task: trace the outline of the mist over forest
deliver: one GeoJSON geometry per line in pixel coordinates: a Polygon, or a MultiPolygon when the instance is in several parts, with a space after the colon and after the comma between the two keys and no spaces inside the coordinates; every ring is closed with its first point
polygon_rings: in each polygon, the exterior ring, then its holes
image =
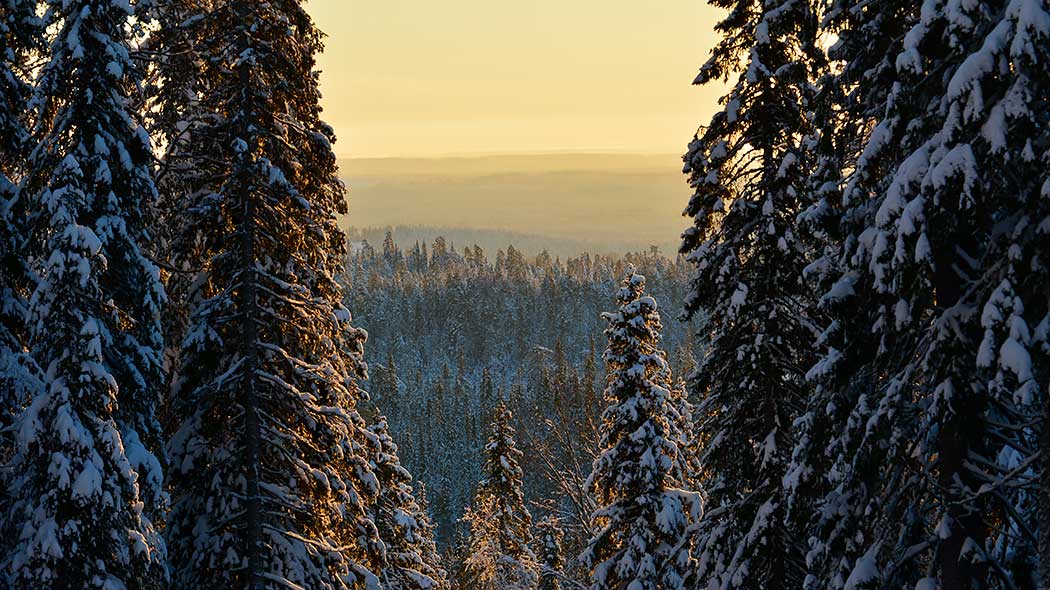
{"type": "Polygon", "coordinates": [[[456,243],[461,230],[482,230],[489,235],[470,236],[470,241],[490,250],[485,241],[504,247],[510,243],[533,255],[544,249],[563,257],[585,252],[618,253],[647,250],[654,245],[671,257],[678,247],[677,235],[689,224],[682,217],[682,192],[687,189],[679,155],[596,154],[548,154],[544,155],[504,155],[423,159],[341,159],[340,174],[349,189],[350,212],[343,225],[360,229],[400,226],[404,235],[409,227],[422,226],[441,229],[420,234],[418,239],[430,241],[439,233],[456,243]],[[492,233],[514,233],[512,242],[492,233]],[[602,223],[594,223],[594,211],[602,211],[602,223]]]}

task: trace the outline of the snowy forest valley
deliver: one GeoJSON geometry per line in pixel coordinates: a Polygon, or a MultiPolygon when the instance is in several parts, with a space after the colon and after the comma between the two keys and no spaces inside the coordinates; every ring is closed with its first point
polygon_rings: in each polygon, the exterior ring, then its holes
{"type": "Polygon", "coordinates": [[[572,154],[454,159],[342,157],[321,101],[323,34],[302,0],[0,0],[0,590],[1050,590],[1050,0],[709,0],[719,20],[692,28],[710,42],[693,85],[722,94],[698,124],[681,129],[683,156],[664,173],[663,156],[572,154]]]}

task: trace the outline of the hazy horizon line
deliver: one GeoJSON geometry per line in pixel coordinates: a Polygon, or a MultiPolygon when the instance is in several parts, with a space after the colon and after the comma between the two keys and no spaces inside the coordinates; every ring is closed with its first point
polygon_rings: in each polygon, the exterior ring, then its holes
{"type": "Polygon", "coordinates": [[[668,151],[621,150],[615,149],[579,149],[568,148],[543,151],[493,151],[459,152],[407,155],[354,155],[343,153],[336,153],[337,160],[358,160],[435,159],[469,159],[493,157],[535,157],[568,155],[579,156],[630,156],[653,157],[667,156],[682,157],[680,153],[668,151]]]}

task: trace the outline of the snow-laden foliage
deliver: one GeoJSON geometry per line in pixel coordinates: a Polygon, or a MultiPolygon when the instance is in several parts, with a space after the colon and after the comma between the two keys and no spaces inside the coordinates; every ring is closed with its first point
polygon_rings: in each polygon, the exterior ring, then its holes
{"type": "Polygon", "coordinates": [[[814,3],[804,0],[717,0],[712,3],[730,12],[716,27],[723,37],[695,81],[699,85],[736,76],[735,83],[723,100],[724,107],[694,139],[684,160],[694,194],[685,212],[694,223],[683,235],[682,251],[697,266],[686,311],[703,310],[711,319],[702,330],[711,343],[689,383],[696,400],[707,511],[697,533],[698,585],[704,588],[789,588],[801,583],[804,536],[785,527],[786,500],[782,484],[793,443],[792,426],[806,399],[805,370],[811,363],[811,342],[815,338],[808,287],[801,278],[809,254],[797,228],[796,218],[809,204],[808,177],[812,163],[802,140],[813,132],[807,110],[815,107],[813,79],[824,60],[816,47],[817,21],[814,3]]]}
{"type": "Polygon", "coordinates": [[[176,317],[170,411],[173,435],[169,447],[173,508],[166,528],[174,586],[188,589],[252,587],[324,590],[377,586],[376,568],[382,564],[382,546],[367,510],[380,488],[368,462],[370,439],[356,405],[362,394],[355,382],[367,375],[362,356],[365,333],[353,327],[335,278],[345,257],[345,238],[335,219],[346,211],[343,185],[337,180],[332,130],[321,121],[314,57],[322,49],[321,36],[299,1],[240,2],[161,3],[181,12],[165,18],[182,29],[175,44],[190,47],[199,60],[163,60],[158,65],[161,88],[181,87],[191,94],[181,108],[162,101],[179,99],[179,92],[161,93],[158,122],[184,127],[191,120],[189,141],[178,140],[180,128],[163,132],[169,143],[162,168],[177,176],[163,183],[172,240],[164,247],[178,306],[186,318],[176,317]]]}
{"type": "Polygon", "coordinates": [[[564,573],[565,561],[562,549],[564,534],[558,518],[552,515],[548,515],[536,523],[536,538],[538,546],[538,557],[540,568],[538,590],[561,590],[564,573]]]}
{"type": "Polygon", "coordinates": [[[14,588],[34,589],[55,587],[148,589],[166,587],[166,553],[154,519],[162,516],[164,499],[159,451],[160,431],[154,416],[161,384],[159,312],[164,299],[157,269],[140,250],[150,239],[144,212],[157,195],[151,175],[152,155],[149,139],[136,119],[128,90],[134,88],[139,75],[128,53],[137,20],[129,3],[111,0],[56,0],[45,3],[52,34],[31,103],[35,142],[20,189],[30,225],[31,266],[38,279],[30,300],[29,350],[43,371],[42,381],[17,423],[17,449],[10,488],[13,502],[9,522],[13,547],[4,555],[14,588]]]}
{"type": "Polygon", "coordinates": [[[520,462],[522,455],[515,440],[511,413],[503,402],[497,406],[494,414],[489,438],[484,450],[482,475],[473,504],[464,517],[470,526],[469,551],[465,563],[470,588],[481,590],[533,590],[537,584],[539,565],[532,549],[532,517],[525,503],[520,462]]]}
{"type": "MultiPolygon", "coordinates": [[[[17,198],[17,186],[23,175],[31,141],[27,118],[30,90],[28,66],[43,43],[43,27],[34,10],[36,3],[30,0],[3,0],[0,4],[0,99],[0,466],[6,465],[14,453],[13,422],[18,411],[25,407],[31,393],[38,385],[38,372],[26,348],[28,339],[27,320],[28,300],[33,284],[26,248],[27,232],[25,200],[17,198]]],[[[6,470],[0,470],[0,515],[6,514],[6,470]]],[[[10,538],[11,534],[0,524],[0,538],[10,538]]]]}
{"type": "Polygon", "coordinates": [[[417,501],[413,490],[411,474],[401,466],[397,446],[390,437],[387,419],[381,415],[368,430],[374,438],[375,450],[371,465],[379,483],[379,494],[369,512],[378,529],[385,551],[382,569],[377,573],[385,590],[442,590],[449,588],[446,573],[442,570],[433,536],[433,527],[424,509],[417,501]]]}
{"type": "Polygon", "coordinates": [[[591,587],[595,590],[682,590],[694,564],[690,561],[688,528],[701,516],[700,495],[683,488],[688,471],[678,397],[673,391],[672,379],[665,353],[660,348],[661,321],[655,299],[645,293],[645,278],[629,269],[616,295],[618,311],[606,314],[608,346],[604,354],[607,372],[604,398],[607,406],[602,416],[600,454],[595,460],[588,484],[599,507],[593,516],[595,532],[581,558],[591,571],[591,587]]]}
{"type": "Polygon", "coordinates": [[[808,491],[797,483],[818,473],[817,487],[828,490],[812,506],[808,588],[927,587],[958,588],[1010,588],[1035,586],[1035,434],[1047,379],[1039,382],[1041,345],[1038,326],[1046,322],[1046,295],[1016,288],[1046,264],[1035,251],[1046,240],[1038,226],[1045,223],[1047,54],[1050,26],[1045,1],[1014,0],[979,2],[930,1],[919,3],[835,2],[828,22],[843,29],[832,55],[844,63],[839,83],[848,122],[863,130],[861,146],[841,161],[847,179],[839,208],[828,216],[839,233],[837,248],[822,267],[827,286],[823,301],[836,318],[822,340],[825,356],[809,373],[818,389],[805,419],[790,482],[804,499],[808,491]]]}
{"type": "MultiPolygon", "coordinates": [[[[880,488],[883,475],[878,469],[848,465],[858,442],[848,426],[852,412],[865,412],[875,390],[878,372],[875,364],[878,342],[871,329],[873,313],[870,307],[877,299],[869,275],[855,265],[852,255],[865,228],[865,218],[871,214],[872,200],[853,192],[854,201],[843,197],[843,177],[849,175],[875,124],[882,116],[895,69],[893,60],[917,11],[911,0],[882,1],[861,11],[855,0],[836,0],[829,5],[822,27],[838,36],[829,53],[838,63],[820,77],[815,114],[815,138],[807,146],[816,167],[810,172],[809,186],[812,196],[807,210],[800,217],[802,232],[819,240],[815,258],[803,271],[803,276],[821,295],[813,310],[828,319],[817,343],[818,361],[808,368],[809,393],[806,408],[795,424],[796,443],[784,482],[787,495],[790,526],[807,534],[805,589],[842,589],[857,562],[867,554],[869,533],[873,524],[865,515],[865,504],[853,497],[852,485],[863,492],[880,488]],[[843,483],[847,470],[854,482],[843,483]]],[[[877,179],[892,162],[892,157],[870,161],[861,173],[877,179]]]]}

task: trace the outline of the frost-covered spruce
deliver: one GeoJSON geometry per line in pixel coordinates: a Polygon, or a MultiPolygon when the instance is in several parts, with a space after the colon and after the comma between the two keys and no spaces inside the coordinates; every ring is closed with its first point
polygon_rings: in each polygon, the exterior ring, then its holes
{"type": "MultiPolygon", "coordinates": [[[[842,589],[858,559],[864,555],[872,526],[863,501],[855,501],[858,495],[881,487],[882,472],[867,466],[848,464],[862,432],[845,427],[852,412],[870,403],[878,382],[876,360],[879,342],[871,329],[878,298],[869,275],[856,266],[853,257],[874,203],[857,190],[844,199],[842,184],[865,146],[873,126],[882,118],[895,69],[894,60],[919,9],[911,0],[897,0],[868,4],[862,11],[857,0],[835,0],[829,7],[822,26],[839,37],[829,54],[842,67],[822,71],[814,114],[814,131],[807,146],[815,166],[808,177],[812,200],[800,218],[802,231],[813,239],[817,258],[804,269],[804,277],[821,296],[813,312],[822,316],[826,325],[817,342],[818,359],[806,374],[811,390],[806,408],[795,424],[796,443],[785,480],[790,526],[807,533],[805,589],[809,590],[842,589]]],[[[867,182],[875,183],[892,167],[896,153],[869,162],[864,171],[867,182]]]]}
{"type": "MultiPolygon", "coordinates": [[[[28,67],[43,41],[42,22],[35,13],[36,2],[28,0],[1,0],[0,5],[0,79],[0,516],[6,513],[6,486],[4,482],[8,471],[3,469],[14,453],[14,438],[11,426],[18,411],[25,406],[31,391],[37,387],[37,371],[26,349],[28,334],[26,319],[29,295],[33,285],[26,255],[27,222],[24,201],[16,198],[17,185],[21,180],[31,143],[30,134],[27,127],[28,101],[31,91],[28,67]]],[[[0,526],[0,539],[11,537],[0,526]]]]}
{"type": "Polygon", "coordinates": [[[161,466],[155,454],[160,432],[153,417],[161,382],[159,311],[164,297],[157,269],[140,250],[150,240],[143,211],[156,196],[151,174],[151,142],[131,111],[128,89],[135,87],[138,73],[128,54],[135,14],[127,2],[108,0],[57,0],[46,3],[54,30],[32,101],[35,137],[20,195],[30,210],[32,267],[39,278],[30,301],[30,350],[44,377],[17,426],[18,453],[14,461],[13,504],[9,519],[15,545],[5,558],[13,588],[123,588],[134,590],[166,587],[165,548],[152,518],[161,514],[163,499],[161,466]]]}
{"type": "Polygon", "coordinates": [[[695,566],[690,562],[688,529],[701,515],[699,494],[682,488],[688,472],[680,442],[683,438],[666,354],[659,347],[662,326],[655,299],[645,293],[645,278],[630,269],[616,296],[619,311],[606,314],[608,346],[604,354],[607,371],[604,398],[607,406],[602,416],[600,451],[587,482],[599,507],[593,515],[593,534],[581,558],[590,570],[592,590],[677,590],[686,587],[686,580],[695,566]]]}
{"type": "Polygon", "coordinates": [[[473,504],[464,518],[470,526],[469,553],[465,564],[467,575],[472,587],[478,590],[531,590],[536,587],[539,567],[532,549],[532,517],[525,504],[522,486],[521,453],[514,439],[514,430],[511,424],[512,415],[502,401],[494,411],[490,435],[483,451],[483,478],[479,483],[473,504]]]}
{"type": "Polygon", "coordinates": [[[711,344],[690,380],[692,397],[698,400],[698,429],[704,436],[700,459],[706,474],[707,512],[698,529],[696,551],[700,587],[779,589],[796,587],[802,580],[804,535],[785,527],[786,504],[782,484],[793,445],[792,424],[804,405],[807,392],[804,375],[810,364],[814,330],[810,316],[809,286],[801,279],[809,254],[798,233],[795,219],[811,200],[808,179],[811,163],[802,141],[812,130],[806,111],[813,107],[813,78],[823,59],[815,46],[817,23],[814,4],[806,0],[717,0],[711,3],[729,10],[729,15],[717,26],[723,37],[696,79],[697,85],[738,76],[725,101],[725,106],[695,138],[684,160],[694,193],[686,210],[694,225],[685,231],[681,250],[697,268],[686,307],[689,315],[703,311],[710,319],[703,333],[711,344]]]}
{"type": "Polygon", "coordinates": [[[976,362],[987,379],[991,403],[988,425],[999,444],[996,465],[977,469],[985,493],[995,493],[1007,505],[996,506],[997,513],[1009,515],[992,536],[998,545],[995,556],[1013,575],[1015,585],[1027,584],[1034,573],[1034,587],[1050,589],[1050,463],[1050,306],[1045,285],[1050,284],[1050,110],[1044,107],[1050,96],[1050,17],[1047,2],[1004,2],[1001,19],[988,22],[982,48],[970,55],[960,64],[955,86],[965,86],[971,101],[981,85],[994,83],[996,102],[985,108],[984,117],[974,114],[968,122],[980,171],[985,179],[981,186],[998,209],[995,218],[1007,221],[992,228],[994,243],[987,254],[980,297],[982,337],[976,362]],[[998,72],[973,65],[987,62],[988,58],[1011,66],[998,72]],[[1035,541],[1026,532],[1019,540],[1015,532],[1026,524],[1035,529],[1035,541]],[[1033,414],[1039,426],[1017,433],[1018,425],[1033,423],[1033,414]],[[1023,486],[1014,495],[1004,492],[1015,485],[1023,486]],[[1039,463],[1032,462],[1038,451],[1039,463]]]}
{"type": "Polygon", "coordinates": [[[702,466],[699,455],[701,439],[696,429],[695,416],[695,409],[688,396],[688,389],[686,383],[681,378],[673,376],[670,401],[675,411],[673,415],[676,419],[675,431],[678,437],[675,442],[678,448],[682,473],[682,488],[697,491],[703,487],[702,466]]]}
{"type": "Polygon", "coordinates": [[[1046,62],[1050,22],[1044,1],[1006,0],[989,3],[926,2],[910,10],[890,3],[851,24],[854,39],[878,28],[893,36],[901,23],[910,24],[906,34],[874,44],[869,39],[847,46],[845,71],[867,71],[867,64],[881,64],[869,90],[875,122],[863,150],[843,167],[853,170],[843,195],[852,238],[843,242],[843,273],[828,297],[848,302],[850,309],[875,312],[853,328],[855,342],[870,334],[876,339],[837,358],[833,349],[819,372],[840,373],[853,352],[869,352],[868,387],[845,399],[849,411],[829,452],[834,488],[819,507],[811,588],[913,587],[982,588],[1033,587],[1035,537],[1032,456],[1035,432],[1027,427],[1046,394],[1039,386],[1039,327],[1046,319],[1046,298],[1014,289],[1016,279],[1042,266],[1039,251],[1046,214],[1039,195],[1046,187],[1045,133],[1046,62]],[[884,56],[872,53],[873,44],[888,48],[884,56]]]}
{"type": "Polygon", "coordinates": [[[425,511],[416,500],[412,485],[412,476],[401,464],[397,447],[390,436],[386,418],[381,416],[368,429],[374,437],[375,453],[370,464],[379,482],[379,495],[369,512],[376,525],[385,549],[385,558],[378,574],[383,590],[440,590],[448,587],[447,575],[441,566],[433,537],[433,528],[425,511]]]}
{"type": "Polygon", "coordinates": [[[547,516],[539,521],[536,525],[536,537],[539,548],[538,557],[540,568],[538,590],[561,590],[565,564],[562,552],[562,543],[564,536],[561,525],[558,518],[554,516],[547,516]]]}
{"type": "Polygon", "coordinates": [[[176,292],[186,311],[186,327],[176,354],[171,397],[170,487],[173,505],[166,530],[174,585],[188,590],[298,587],[325,590],[375,586],[383,549],[366,507],[378,494],[378,482],[369,465],[369,437],[355,404],[363,395],[355,383],[367,374],[362,355],[365,332],[353,328],[335,279],[345,256],[345,238],[335,218],[346,211],[344,189],[337,177],[332,130],[321,121],[314,56],[321,50],[321,34],[296,0],[238,1],[203,4],[180,25],[197,56],[197,92],[192,137],[178,154],[181,162],[195,171],[167,190],[184,191],[164,198],[182,205],[170,222],[178,224],[169,256],[179,270],[193,274],[176,292]]]}

